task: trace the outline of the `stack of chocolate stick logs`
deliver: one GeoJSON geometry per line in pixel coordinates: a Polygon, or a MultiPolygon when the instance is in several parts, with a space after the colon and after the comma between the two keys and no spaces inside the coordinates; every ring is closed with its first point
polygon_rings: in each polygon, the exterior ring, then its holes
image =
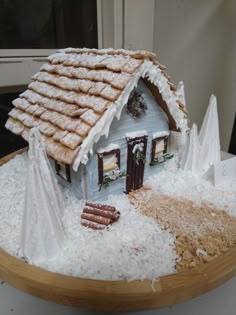
{"type": "Polygon", "coordinates": [[[101,204],[86,202],[83,212],[81,216],[81,225],[96,230],[102,230],[104,229],[119,219],[120,215],[120,212],[116,210],[116,208],[112,206],[101,204]]]}

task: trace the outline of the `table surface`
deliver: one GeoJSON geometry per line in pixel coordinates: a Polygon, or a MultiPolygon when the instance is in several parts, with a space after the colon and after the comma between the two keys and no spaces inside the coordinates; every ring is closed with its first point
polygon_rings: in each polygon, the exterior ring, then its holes
{"type": "MultiPolygon", "coordinates": [[[[236,315],[236,276],[230,280],[220,287],[206,294],[184,303],[162,309],[131,313],[123,313],[121,314],[142,315],[199,315],[236,315]]],[[[3,282],[0,282],[0,315],[32,315],[30,314],[39,315],[73,315],[77,314],[88,315],[104,314],[104,312],[98,312],[78,309],[80,308],[69,307],[48,302],[21,292],[14,288],[3,282]]]]}

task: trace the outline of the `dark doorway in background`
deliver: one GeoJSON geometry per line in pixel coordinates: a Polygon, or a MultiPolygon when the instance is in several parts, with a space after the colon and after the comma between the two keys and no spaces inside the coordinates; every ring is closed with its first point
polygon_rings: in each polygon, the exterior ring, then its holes
{"type": "Polygon", "coordinates": [[[232,154],[236,155],[236,114],[235,116],[233,127],[233,130],[232,131],[230,143],[228,152],[232,154]]]}
{"type": "Polygon", "coordinates": [[[20,136],[17,136],[12,133],[5,128],[5,124],[7,119],[8,119],[8,112],[13,108],[12,101],[16,98],[18,97],[19,93],[20,92],[16,93],[10,93],[0,94],[0,158],[6,155],[19,149],[27,146],[28,144],[27,142],[23,140],[20,136]]]}

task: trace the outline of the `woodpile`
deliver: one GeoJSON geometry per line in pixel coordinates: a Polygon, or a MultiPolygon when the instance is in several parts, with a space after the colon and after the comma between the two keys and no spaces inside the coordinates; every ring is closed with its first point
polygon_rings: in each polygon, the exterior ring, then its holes
{"type": "Polygon", "coordinates": [[[81,225],[85,227],[91,228],[95,230],[102,230],[106,228],[110,225],[118,220],[120,216],[120,212],[116,210],[116,208],[112,206],[102,204],[86,202],[83,212],[81,216],[81,225]]]}

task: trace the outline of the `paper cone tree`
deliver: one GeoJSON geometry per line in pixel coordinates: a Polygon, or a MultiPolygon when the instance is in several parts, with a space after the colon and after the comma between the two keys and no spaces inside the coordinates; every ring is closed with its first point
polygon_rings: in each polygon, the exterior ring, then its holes
{"type": "Polygon", "coordinates": [[[209,105],[203,121],[199,135],[200,149],[200,155],[201,165],[203,172],[207,171],[209,167],[220,160],[220,149],[219,128],[217,108],[217,102],[216,98],[213,94],[210,98],[209,105]]]}
{"type": "Polygon", "coordinates": [[[51,169],[49,161],[47,157],[43,141],[40,132],[34,128],[31,131],[29,139],[29,162],[25,198],[24,213],[22,225],[21,244],[21,254],[26,258],[29,263],[37,264],[54,258],[62,248],[65,238],[61,220],[64,210],[64,206],[62,196],[58,186],[57,181],[51,169]]]}
{"type": "Polygon", "coordinates": [[[191,171],[196,174],[202,173],[201,172],[201,166],[199,157],[200,149],[198,136],[197,125],[193,124],[192,128],[191,128],[189,136],[187,141],[186,142],[185,148],[180,165],[181,169],[191,171]]]}

